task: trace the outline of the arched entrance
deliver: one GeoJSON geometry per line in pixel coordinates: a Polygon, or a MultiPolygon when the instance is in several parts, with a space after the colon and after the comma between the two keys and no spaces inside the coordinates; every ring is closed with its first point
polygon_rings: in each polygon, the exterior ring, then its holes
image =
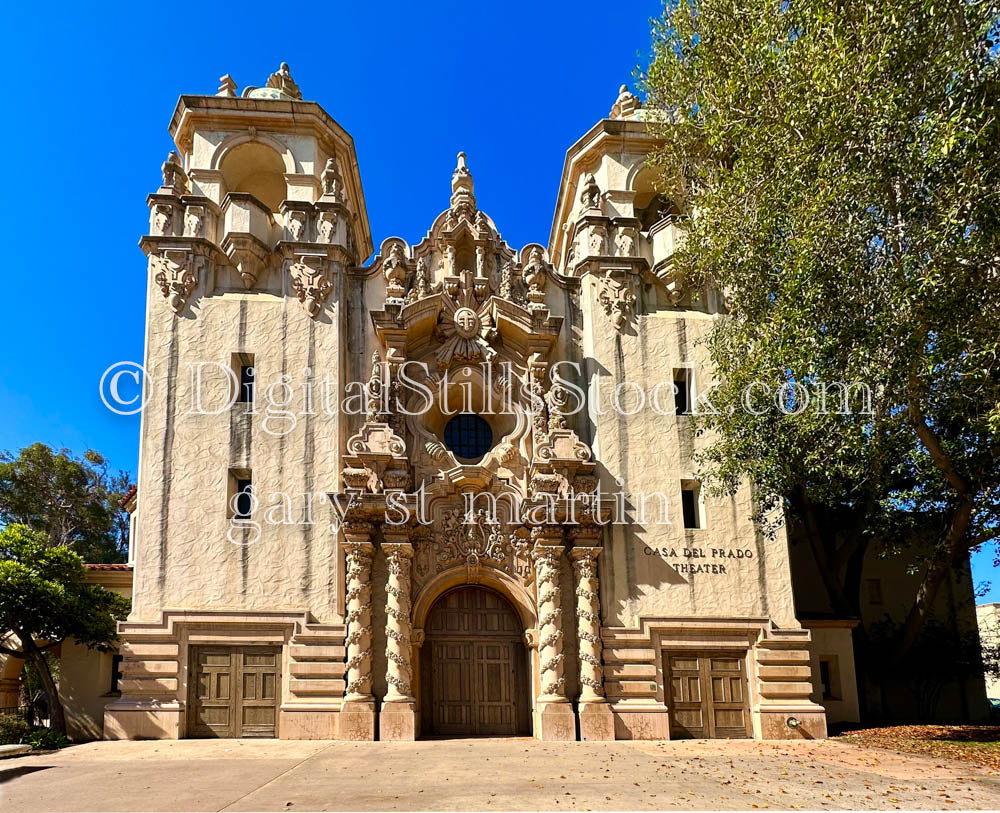
{"type": "Polygon", "coordinates": [[[478,585],[467,585],[452,589],[439,597],[428,613],[421,659],[421,700],[424,733],[451,736],[487,735],[494,736],[530,735],[530,715],[528,661],[521,622],[518,615],[506,598],[491,589],[478,585]]]}

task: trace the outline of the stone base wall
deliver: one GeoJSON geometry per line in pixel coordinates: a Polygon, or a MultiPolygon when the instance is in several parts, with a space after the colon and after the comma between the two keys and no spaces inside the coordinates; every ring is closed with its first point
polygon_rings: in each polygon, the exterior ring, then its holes
{"type": "Polygon", "coordinates": [[[122,664],[121,697],[105,706],[104,739],[177,738],[186,736],[191,670],[189,659],[190,647],[200,645],[251,646],[280,646],[282,651],[282,680],[277,728],[279,739],[336,739],[339,732],[338,717],[345,689],[345,626],[313,623],[308,612],[165,611],[157,623],[125,622],[120,625],[122,664]]]}
{"type": "MultiPolygon", "coordinates": [[[[122,697],[106,705],[103,737],[107,739],[181,738],[186,736],[191,668],[187,658],[192,645],[280,646],[282,651],[282,681],[276,734],[282,739],[409,739],[417,734],[418,709],[407,707],[407,731],[397,731],[399,720],[388,726],[384,706],[344,704],[346,647],[344,626],[311,623],[307,613],[165,611],[159,624],[122,623],[122,697]]],[[[766,618],[725,619],[641,618],[637,628],[604,627],[601,631],[607,704],[591,709],[593,721],[587,725],[575,703],[536,705],[534,717],[535,735],[547,739],[601,739],[670,739],[670,692],[665,684],[663,652],[743,653],[752,736],[763,739],[821,738],[826,736],[825,709],[810,700],[811,684],[808,629],[778,629],[766,618]]]]}
{"type": "Polygon", "coordinates": [[[826,736],[826,720],[824,708],[810,700],[809,631],[802,629],[779,629],[767,618],[685,618],[643,617],[636,628],[603,627],[605,690],[614,715],[615,739],[670,739],[669,689],[665,682],[663,652],[720,653],[742,653],[745,665],[752,732],[755,738],[772,739],[822,738],[826,736]]]}

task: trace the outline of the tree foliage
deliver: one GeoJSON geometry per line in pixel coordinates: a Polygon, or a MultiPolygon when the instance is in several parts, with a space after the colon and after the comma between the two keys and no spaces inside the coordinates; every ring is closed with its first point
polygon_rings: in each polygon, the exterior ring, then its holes
{"type": "Polygon", "coordinates": [[[66,546],[52,546],[46,535],[22,525],[9,525],[0,532],[0,629],[15,634],[19,640],[19,647],[8,639],[0,647],[0,652],[30,661],[36,668],[50,699],[53,728],[65,734],[65,720],[57,688],[44,654],[69,638],[86,647],[108,650],[117,638],[116,625],[129,612],[129,602],[118,594],[86,582],[82,558],[66,546]]]}
{"type": "Polygon", "coordinates": [[[128,515],[118,504],[129,488],[130,475],[125,470],[111,475],[105,458],[90,449],[79,459],[66,450],[55,452],[43,443],[36,443],[22,449],[17,456],[7,452],[0,453],[0,524],[21,523],[46,534],[52,545],[70,546],[87,561],[95,563],[122,562],[127,551],[128,535],[128,515]]]}
{"type": "Polygon", "coordinates": [[[722,491],[749,479],[764,512],[784,507],[811,543],[836,611],[857,612],[861,560],[872,542],[888,550],[920,540],[922,580],[898,644],[900,654],[915,643],[943,578],[978,545],[996,540],[1000,530],[1000,329],[1000,134],[997,60],[998,12],[996,2],[935,3],[923,0],[868,0],[860,4],[807,0],[670,0],[654,29],[654,58],[645,81],[652,129],[664,142],[652,158],[665,188],[692,213],[673,270],[696,289],[709,285],[723,291],[731,316],[717,322],[708,342],[720,385],[700,426],[713,439],[703,461],[722,491]],[[872,407],[864,410],[858,388],[846,413],[830,389],[825,413],[815,399],[821,384],[865,384],[872,407]]]}

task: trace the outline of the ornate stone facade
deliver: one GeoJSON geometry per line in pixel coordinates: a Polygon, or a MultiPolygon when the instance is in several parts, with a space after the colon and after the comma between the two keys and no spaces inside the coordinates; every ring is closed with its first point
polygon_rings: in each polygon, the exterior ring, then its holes
{"type": "Polygon", "coordinates": [[[510,246],[476,200],[473,170],[459,152],[448,205],[417,244],[389,236],[374,253],[353,141],[320,106],[303,98],[285,63],[261,88],[238,89],[228,75],[216,96],[182,96],[170,124],[175,145],[150,204],[146,368],[160,382],[145,411],[134,544],[136,581],[133,613],[124,625],[124,695],[106,708],[106,737],[182,737],[207,728],[236,736],[253,717],[256,732],[287,738],[412,739],[426,732],[524,733],[547,739],[657,738],[697,730],[670,670],[703,662],[708,692],[716,669],[728,669],[726,701],[752,736],[824,736],[824,710],[809,701],[808,634],[795,620],[785,538],[755,534],[749,494],[709,499],[698,492],[691,455],[698,444],[686,415],[662,411],[679,376],[707,378],[706,357],[696,340],[724,307],[716,291],[685,291],[670,275],[681,203],[662,200],[644,160],[652,145],[639,101],[623,87],[611,112],[567,153],[549,245],[510,246]],[[262,674],[253,705],[243,689],[223,698],[211,687],[220,669],[249,687],[262,674]]]}

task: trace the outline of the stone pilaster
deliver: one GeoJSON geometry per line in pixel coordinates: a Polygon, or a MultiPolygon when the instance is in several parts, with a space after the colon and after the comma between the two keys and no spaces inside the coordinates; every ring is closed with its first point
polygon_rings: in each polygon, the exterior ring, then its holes
{"type": "Polygon", "coordinates": [[[577,631],[581,693],[578,702],[581,740],[614,740],[614,719],[605,697],[603,681],[602,651],[597,559],[601,551],[601,547],[573,547],[569,554],[574,569],[575,581],[577,631]]]}
{"type": "Polygon", "coordinates": [[[383,530],[384,539],[382,547],[386,557],[388,576],[387,584],[386,625],[387,691],[380,714],[380,740],[415,740],[416,734],[415,699],[412,693],[412,670],[410,598],[413,549],[407,529],[383,530]]]}
{"type": "Polygon", "coordinates": [[[374,699],[371,693],[371,576],[374,547],[371,541],[373,526],[366,522],[347,522],[344,529],[345,541],[347,592],[347,638],[347,683],[340,723],[340,738],[348,740],[373,740],[375,736],[374,725],[374,699]]]}
{"type": "Polygon", "coordinates": [[[531,534],[535,542],[533,551],[536,579],[539,633],[538,652],[541,692],[536,702],[535,736],[543,740],[576,740],[575,721],[565,690],[561,589],[563,554],[562,527],[555,525],[534,527],[531,534]]]}

